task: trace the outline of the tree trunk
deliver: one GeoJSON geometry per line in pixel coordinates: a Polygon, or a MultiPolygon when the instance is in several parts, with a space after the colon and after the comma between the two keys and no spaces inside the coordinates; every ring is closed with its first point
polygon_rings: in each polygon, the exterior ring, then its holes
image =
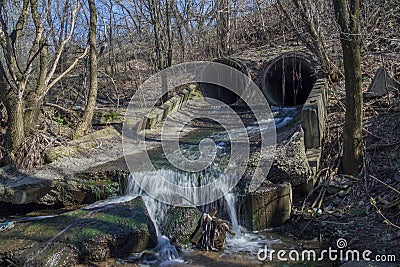
{"type": "Polygon", "coordinates": [[[173,50],[172,46],[172,42],[173,36],[172,37],[171,18],[171,4],[169,0],[166,0],[166,22],[167,32],[168,42],[167,59],[167,63],[166,67],[171,67],[172,65],[173,50]]]}
{"type": "Polygon", "coordinates": [[[155,48],[157,65],[158,70],[160,70],[164,69],[164,59],[162,50],[161,45],[161,38],[160,33],[161,29],[160,22],[158,6],[157,0],[153,0],[151,1],[152,9],[152,21],[154,29],[155,44],[155,48]]]}
{"type": "Polygon", "coordinates": [[[360,0],[333,0],[336,17],[341,30],[340,36],[343,53],[345,76],[346,104],[345,122],[343,140],[343,169],[344,173],[351,174],[358,172],[362,161],[362,110],[363,106],[362,89],[362,79],[360,61],[359,27],[360,27],[360,0]]]}
{"type": "Polygon", "coordinates": [[[230,1],[228,0],[221,0],[219,1],[220,7],[219,5],[218,15],[219,21],[217,21],[219,32],[219,39],[220,47],[219,56],[223,56],[230,53],[231,49],[230,44],[231,44],[230,37],[230,1]]]}
{"type": "Polygon", "coordinates": [[[97,61],[96,40],[97,18],[97,12],[95,4],[95,0],[88,0],[89,3],[90,15],[89,44],[90,46],[89,70],[90,74],[89,89],[89,93],[88,100],[82,120],[78,125],[76,130],[74,134],[74,139],[83,136],[91,127],[94,111],[96,103],[98,86],[97,81],[97,61]]]}
{"type": "MultiPolygon", "coordinates": [[[[37,122],[40,114],[40,108],[42,104],[44,96],[46,92],[47,88],[46,82],[46,78],[48,71],[48,54],[47,47],[44,46],[40,52],[39,75],[38,75],[36,88],[31,88],[31,87],[27,90],[26,103],[27,107],[24,115],[25,131],[27,133],[35,128],[37,122]]],[[[40,42],[40,46],[43,46],[45,42],[44,37],[40,42]]]]}
{"type": "Polygon", "coordinates": [[[7,146],[7,150],[6,161],[9,163],[17,162],[16,161],[18,155],[16,153],[18,152],[25,137],[24,120],[24,113],[23,100],[18,98],[14,95],[10,95],[4,102],[7,111],[8,119],[8,123],[7,121],[8,126],[6,134],[7,142],[6,141],[7,146]]]}
{"type": "Polygon", "coordinates": [[[40,109],[42,102],[39,98],[38,96],[34,96],[34,99],[30,100],[27,101],[27,105],[26,110],[24,114],[24,120],[25,130],[27,134],[32,131],[33,131],[38,121],[38,120],[40,113],[40,109]]]}

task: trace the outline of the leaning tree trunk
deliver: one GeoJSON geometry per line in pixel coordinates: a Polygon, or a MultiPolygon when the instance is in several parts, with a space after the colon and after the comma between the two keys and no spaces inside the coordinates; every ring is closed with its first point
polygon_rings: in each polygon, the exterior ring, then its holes
{"type": "Polygon", "coordinates": [[[359,26],[360,28],[360,0],[333,0],[336,17],[341,30],[340,36],[343,53],[345,76],[346,105],[345,121],[343,139],[343,171],[348,174],[353,174],[358,171],[362,162],[362,110],[363,106],[362,91],[362,79],[360,61],[359,26]]]}
{"type": "Polygon", "coordinates": [[[90,64],[89,68],[90,74],[90,84],[88,100],[83,117],[81,121],[78,125],[74,135],[75,138],[82,136],[90,129],[93,117],[97,96],[98,87],[97,78],[97,62],[96,39],[97,17],[97,12],[95,4],[95,0],[88,0],[89,4],[90,14],[90,30],[89,34],[90,56],[90,64]]]}
{"type": "Polygon", "coordinates": [[[48,54],[47,47],[45,47],[45,38],[41,38],[39,45],[44,47],[40,50],[39,63],[39,73],[37,79],[36,88],[29,87],[27,91],[26,102],[26,108],[24,116],[25,132],[29,132],[34,129],[38,120],[40,113],[40,108],[43,102],[44,95],[46,94],[47,89],[46,82],[46,78],[48,71],[48,54]]]}

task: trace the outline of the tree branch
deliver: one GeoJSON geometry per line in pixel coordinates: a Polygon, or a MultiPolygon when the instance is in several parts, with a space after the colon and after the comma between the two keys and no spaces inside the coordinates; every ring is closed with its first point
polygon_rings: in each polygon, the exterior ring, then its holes
{"type": "Polygon", "coordinates": [[[80,9],[80,5],[78,3],[73,10],[71,16],[71,26],[70,31],[66,38],[62,41],[57,51],[56,57],[54,61],[51,69],[47,76],[46,80],[46,84],[48,84],[53,76],[57,67],[60,58],[65,46],[71,38],[74,31],[75,25],[76,14],[79,9],[80,9]]]}
{"type": "Polygon", "coordinates": [[[79,61],[81,59],[85,57],[89,49],[89,46],[87,46],[82,54],[77,58],[75,60],[67,69],[56,78],[48,85],[47,84],[47,89],[45,93],[46,94],[55,84],[72,70],[76,65],[79,61]]]}

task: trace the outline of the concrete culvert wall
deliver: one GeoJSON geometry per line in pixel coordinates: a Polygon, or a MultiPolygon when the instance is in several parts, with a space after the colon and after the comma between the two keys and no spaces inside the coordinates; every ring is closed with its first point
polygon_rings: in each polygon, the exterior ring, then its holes
{"type": "MultiPolygon", "coordinates": [[[[208,83],[200,83],[200,89],[204,97],[215,99],[220,101],[228,105],[238,104],[240,98],[237,94],[232,91],[228,89],[214,84],[208,83]]],[[[212,61],[226,65],[227,65],[238,70],[247,76],[250,76],[247,68],[239,59],[228,58],[219,58],[212,61]]],[[[239,79],[237,83],[239,88],[236,89],[240,92],[244,91],[248,84],[239,79]]]]}
{"type": "Polygon", "coordinates": [[[314,85],[317,79],[316,64],[311,58],[305,55],[297,53],[286,53],[269,62],[264,70],[263,83],[263,92],[271,104],[283,106],[292,106],[304,104],[314,85]]]}

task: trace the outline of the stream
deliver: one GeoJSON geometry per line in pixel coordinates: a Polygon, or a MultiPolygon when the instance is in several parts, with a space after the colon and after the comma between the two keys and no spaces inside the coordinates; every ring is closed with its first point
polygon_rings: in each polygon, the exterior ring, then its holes
{"type": "MultiPolygon", "coordinates": [[[[283,249],[287,250],[300,248],[301,244],[289,237],[281,234],[277,234],[271,229],[255,232],[250,231],[240,225],[242,215],[238,209],[237,200],[237,185],[230,189],[220,198],[215,197],[216,192],[212,188],[207,190],[194,190],[193,187],[203,186],[214,181],[221,176],[225,179],[232,179],[223,172],[230,163],[231,142],[230,138],[233,134],[237,136],[257,136],[264,123],[269,125],[270,121],[254,123],[250,118],[245,125],[245,130],[232,129],[229,133],[217,125],[209,122],[179,140],[179,150],[173,153],[181,153],[188,159],[195,160],[202,156],[198,146],[203,139],[211,139],[215,144],[213,153],[215,153],[214,159],[208,167],[196,172],[183,171],[173,165],[164,153],[162,147],[155,148],[148,153],[154,167],[152,170],[140,169],[130,173],[123,195],[96,202],[83,208],[91,213],[101,211],[115,204],[127,202],[141,196],[156,230],[158,245],[152,249],[152,257],[145,257],[143,253],[133,254],[129,258],[117,260],[117,265],[126,266],[152,266],[257,266],[261,264],[267,266],[276,265],[269,262],[263,262],[258,259],[261,251],[267,251],[283,249]],[[184,206],[208,213],[216,206],[218,210],[217,217],[228,221],[231,229],[236,235],[227,234],[226,247],[221,251],[203,251],[192,249],[189,243],[178,249],[168,238],[164,232],[169,213],[173,210],[174,206],[159,200],[170,200],[175,198],[183,198],[184,206]],[[164,181],[188,188],[185,196],[164,190],[162,182],[158,179],[154,179],[155,175],[162,176],[164,181]],[[145,181],[152,194],[144,191],[137,181],[145,181]],[[205,199],[217,199],[216,201],[199,206],[194,205],[205,199]]],[[[299,110],[295,108],[273,108],[275,126],[278,132],[286,132],[286,128],[293,129],[296,125],[295,121],[299,110]]],[[[59,236],[75,224],[75,220],[62,231],[47,242],[45,249],[59,236]]],[[[50,217],[48,216],[28,218],[20,218],[21,221],[39,220],[50,217]]],[[[248,116],[245,112],[242,116],[248,116]]]]}
{"type": "MultiPolygon", "coordinates": [[[[140,264],[144,266],[150,265],[169,266],[183,265],[198,266],[239,266],[258,265],[262,263],[257,257],[258,252],[263,249],[292,249],[300,246],[295,241],[287,237],[276,234],[270,230],[252,232],[239,225],[239,219],[241,215],[237,213],[236,198],[235,193],[231,191],[218,200],[223,210],[219,210],[218,214],[223,216],[230,224],[231,229],[237,234],[233,236],[227,233],[226,247],[223,251],[215,252],[193,250],[190,246],[184,247],[180,254],[167,237],[163,235],[163,227],[166,222],[166,217],[172,206],[155,199],[180,197],[163,191],[159,180],[151,178],[156,175],[160,175],[170,182],[180,186],[199,186],[209,183],[222,174],[229,161],[230,149],[229,133],[217,127],[205,127],[185,137],[180,140],[180,152],[186,157],[193,160],[200,156],[199,147],[199,142],[205,138],[211,138],[216,145],[215,160],[205,169],[199,172],[185,172],[178,169],[170,163],[164,154],[161,147],[151,152],[151,160],[156,169],[151,171],[143,170],[131,173],[128,178],[128,183],[125,195],[98,202],[86,207],[92,209],[107,205],[128,201],[141,195],[150,216],[155,226],[158,238],[158,244],[154,249],[157,258],[151,260],[141,259],[140,264]],[[160,192],[157,196],[147,194],[138,184],[138,180],[145,180],[147,188],[151,188],[153,192],[160,192]]],[[[274,108],[274,120],[277,130],[284,128],[293,121],[298,112],[297,108],[274,108]]],[[[246,131],[234,131],[234,134],[251,136],[259,133],[260,125],[267,122],[259,122],[259,124],[251,123],[246,124],[246,131]]],[[[197,208],[192,204],[201,197],[210,197],[213,191],[206,192],[202,190],[198,196],[196,190],[190,192],[192,199],[186,199],[186,206],[197,208]]],[[[125,264],[136,262],[141,258],[141,254],[135,254],[120,263],[125,264]]],[[[211,203],[198,208],[203,212],[209,212],[216,203],[211,203]]]]}

